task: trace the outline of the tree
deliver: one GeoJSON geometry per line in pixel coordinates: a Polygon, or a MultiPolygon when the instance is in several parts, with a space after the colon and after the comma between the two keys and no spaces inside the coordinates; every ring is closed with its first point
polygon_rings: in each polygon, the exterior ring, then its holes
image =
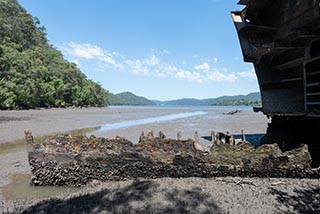
{"type": "Polygon", "coordinates": [[[108,93],[101,85],[90,80],[78,69],[76,65],[65,60],[60,52],[49,45],[46,36],[46,28],[42,26],[39,19],[30,15],[19,4],[17,0],[0,0],[0,109],[26,109],[40,107],[61,107],[74,105],[79,106],[89,105],[94,106],[105,106],[107,103],[108,93]]]}

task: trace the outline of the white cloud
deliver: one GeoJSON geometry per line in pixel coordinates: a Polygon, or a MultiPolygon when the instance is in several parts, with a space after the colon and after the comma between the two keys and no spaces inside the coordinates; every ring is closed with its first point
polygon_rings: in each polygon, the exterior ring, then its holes
{"type": "Polygon", "coordinates": [[[170,53],[168,50],[164,49],[163,50],[151,49],[152,54],[163,56],[171,54],[170,53]]]}
{"type": "Polygon", "coordinates": [[[77,44],[73,42],[69,42],[68,45],[70,47],[69,50],[69,54],[72,54],[76,56],[77,57],[83,58],[92,59],[96,57],[103,57],[104,55],[103,50],[99,47],[95,45],[87,44],[77,44]]]}
{"type": "Polygon", "coordinates": [[[241,77],[247,78],[255,80],[257,79],[254,69],[251,70],[242,72],[238,72],[237,75],[241,77]]]}
{"type": "Polygon", "coordinates": [[[227,70],[229,69],[221,68],[212,68],[209,63],[214,63],[218,62],[218,58],[212,58],[205,61],[196,55],[191,59],[199,62],[199,64],[186,70],[186,65],[191,64],[186,61],[182,61],[183,68],[175,65],[173,62],[165,62],[164,57],[170,53],[166,50],[158,50],[152,49],[150,54],[142,58],[130,58],[116,51],[112,51],[106,50],[96,45],[88,44],[77,44],[73,42],[69,42],[60,48],[70,61],[74,62],[82,68],[93,70],[97,72],[103,72],[111,70],[132,73],[136,75],[154,77],[163,79],[166,78],[171,78],[183,81],[190,81],[199,83],[208,82],[235,82],[240,77],[254,77],[251,73],[246,72],[232,73],[227,70]]]}
{"type": "Polygon", "coordinates": [[[144,66],[144,64],[141,60],[137,59],[139,60],[126,60],[125,62],[134,73],[140,75],[138,74],[146,76],[150,75],[150,73],[146,66],[144,66]]]}
{"type": "Polygon", "coordinates": [[[110,57],[106,56],[104,56],[100,58],[102,62],[103,61],[114,65],[115,64],[116,64],[115,60],[110,57]]]}
{"type": "Polygon", "coordinates": [[[203,62],[205,63],[198,65],[194,67],[194,69],[199,70],[205,71],[209,71],[210,67],[210,66],[207,62],[203,62]]]}
{"type": "Polygon", "coordinates": [[[202,83],[203,82],[201,74],[196,72],[185,71],[181,69],[176,73],[176,77],[181,80],[185,80],[194,81],[200,83],[202,83]]]}
{"type": "Polygon", "coordinates": [[[174,72],[178,72],[178,68],[176,66],[172,65],[165,65],[164,68],[166,71],[176,73],[174,72]]]}
{"type": "Polygon", "coordinates": [[[225,74],[221,72],[218,71],[218,70],[214,70],[216,71],[212,71],[209,75],[208,73],[207,79],[210,81],[219,82],[227,81],[228,82],[235,82],[237,79],[236,75],[232,73],[230,74],[225,74]]]}
{"type": "Polygon", "coordinates": [[[156,75],[155,76],[159,78],[163,79],[167,77],[167,74],[164,72],[162,72],[158,70],[156,70],[155,73],[156,75]]]}
{"type": "Polygon", "coordinates": [[[111,66],[116,68],[120,70],[124,69],[124,68],[123,64],[119,63],[118,63],[116,59],[123,60],[124,58],[120,53],[116,52],[109,52],[96,45],[88,44],[77,44],[73,42],[69,42],[60,48],[67,57],[72,59],[69,61],[75,61],[77,65],[81,65],[80,60],[84,59],[87,60],[95,60],[100,66],[99,70],[100,70],[105,67],[111,66]],[[99,62],[102,62],[106,64],[102,64],[99,62]]]}
{"type": "Polygon", "coordinates": [[[160,59],[154,54],[152,54],[149,58],[144,60],[143,63],[144,64],[152,66],[155,66],[159,64],[160,63],[160,59]]]}

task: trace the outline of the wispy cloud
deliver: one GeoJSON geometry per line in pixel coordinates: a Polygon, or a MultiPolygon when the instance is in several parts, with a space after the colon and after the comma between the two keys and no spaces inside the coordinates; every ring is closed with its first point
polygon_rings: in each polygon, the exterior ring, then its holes
{"type": "Polygon", "coordinates": [[[204,71],[209,71],[210,69],[210,65],[206,62],[203,63],[199,65],[194,66],[194,69],[204,71]]]}
{"type": "Polygon", "coordinates": [[[230,82],[234,82],[239,78],[235,75],[237,74],[232,73],[228,73],[226,74],[221,72],[217,70],[214,70],[216,71],[212,71],[209,75],[208,73],[208,79],[209,81],[218,82],[226,82],[224,81],[230,82]]]}
{"type": "Polygon", "coordinates": [[[119,53],[115,52],[109,52],[104,50],[98,46],[97,45],[87,44],[77,44],[73,42],[69,42],[62,46],[59,47],[62,51],[67,57],[71,58],[71,61],[75,61],[78,65],[82,63],[79,62],[84,59],[89,60],[94,60],[108,64],[113,67],[115,67],[119,69],[123,69],[123,66],[114,59],[117,58],[122,57],[119,53]]]}
{"type": "Polygon", "coordinates": [[[144,64],[152,66],[155,66],[160,64],[160,59],[154,54],[153,53],[150,57],[145,60],[144,59],[144,64]]]}
{"type": "Polygon", "coordinates": [[[131,67],[131,71],[132,71],[136,74],[138,74],[146,76],[150,75],[150,74],[149,70],[145,64],[145,63],[142,59],[142,61],[138,59],[136,60],[126,60],[124,61],[125,65],[129,67],[130,69],[131,67]]]}
{"type": "Polygon", "coordinates": [[[199,63],[189,68],[185,68],[187,64],[191,65],[192,63],[185,61],[179,66],[172,62],[168,62],[164,60],[164,56],[170,54],[170,52],[166,50],[158,50],[152,49],[150,54],[143,58],[137,59],[128,57],[118,52],[106,50],[96,45],[88,44],[77,44],[73,42],[69,42],[60,47],[60,49],[67,58],[81,67],[83,64],[88,63],[94,66],[96,71],[105,71],[112,70],[124,72],[130,72],[136,75],[155,77],[163,79],[164,78],[173,78],[184,81],[190,81],[198,83],[211,82],[234,82],[241,78],[255,78],[255,75],[253,71],[239,72],[240,73],[231,72],[225,68],[217,68],[212,66],[218,62],[218,58],[214,57],[207,60],[203,60],[197,56],[192,57],[199,63]]]}
{"type": "Polygon", "coordinates": [[[238,74],[241,78],[242,77],[250,79],[255,80],[257,79],[254,69],[248,71],[238,72],[238,74]]]}
{"type": "Polygon", "coordinates": [[[186,71],[181,69],[176,73],[175,77],[178,79],[183,80],[194,81],[200,83],[204,82],[203,81],[203,78],[201,74],[197,72],[186,71]]]}
{"type": "Polygon", "coordinates": [[[105,55],[103,52],[103,50],[99,47],[95,45],[87,44],[77,44],[73,42],[70,42],[66,45],[69,46],[63,49],[67,54],[72,55],[76,57],[82,58],[91,59],[102,57],[106,56],[105,55]]]}

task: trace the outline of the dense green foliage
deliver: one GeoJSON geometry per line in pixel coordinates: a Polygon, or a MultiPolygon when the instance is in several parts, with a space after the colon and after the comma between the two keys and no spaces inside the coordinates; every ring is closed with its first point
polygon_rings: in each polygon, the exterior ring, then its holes
{"type": "Polygon", "coordinates": [[[76,65],[65,60],[60,52],[48,44],[46,37],[46,31],[45,27],[41,26],[39,20],[26,12],[19,4],[16,0],[0,0],[0,109],[26,109],[40,107],[89,106],[103,106],[107,104],[108,94],[99,84],[87,79],[85,75],[76,67],[76,65]]]}
{"type": "Polygon", "coordinates": [[[261,106],[262,104],[261,100],[260,93],[256,92],[257,93],[253,93],[246,95],[230,96],[226,96],[218,98],[212,103],[212,105],[223,106],[261,106]]]}
{"type": "Polygon", "coordinates": [[[122,92],[124,93],[114,94],[110,94],[109,104],[112,105],[155,105],[155,103],[143,97],[140,97],[133,94],[129,92],[122,92]]]}
{"type": "Polygon", "coordinates": [[[212,104],[212,105],[219,106],[261,106],[262,104],[261,100],[257,100],[241,99],[225,99],[227,100],[218,101],[212,104]]]}

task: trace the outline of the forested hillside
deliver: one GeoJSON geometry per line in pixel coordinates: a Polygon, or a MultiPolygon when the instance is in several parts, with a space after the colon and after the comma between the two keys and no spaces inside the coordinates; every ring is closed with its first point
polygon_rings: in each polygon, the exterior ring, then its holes
{"type": "Polygon", "coordinates": [[[236,106],[260,106],[262,105],[260,93],[258,92],[254,92],[256,93],[251,93],[247,95],[228,96],[225,96],[217,98],[212,104],[212,105],[221,106],[231,106],[229,105],[236,106]]]}
{"type": "Polygon", "coordinates": [[[137,96],[129,92],[122,92],[124,93],[114,94],[110,94],[109,104],[112,105],[156,105],[155,103],[143,97],[137,96]]]}
{"type": "Polygon", "coordinates": [[[192,106],[214,106],[212,105],[221,106],[231,106],[229,105],[236,106],[244,105],[253,106],[260,106],[261,104],[261,99],[260,94],[259,92],[255,92],[247,95],[226,96],[216,97],[218,98],[200,99],[185,99],[187,98],[176,100],[162,101],[158,101],[154,100],[153,103],[154,101],[157,105],[168,106],[183,106],[187,105],[192,106]]]}
{"type": "Polygon", "coordinates": [[[90,80],[76,67],[76,65],[65,60],[60,52],[47,43],[45,26],[40,25],[40,20],[27,13],[25,9],[20,6],[17,0],[0,0],[0,109],[27,109],[39,107],[54,107],[77,106],[105,106],[108,100],[108,93],[101,85],[90,80]]]}

